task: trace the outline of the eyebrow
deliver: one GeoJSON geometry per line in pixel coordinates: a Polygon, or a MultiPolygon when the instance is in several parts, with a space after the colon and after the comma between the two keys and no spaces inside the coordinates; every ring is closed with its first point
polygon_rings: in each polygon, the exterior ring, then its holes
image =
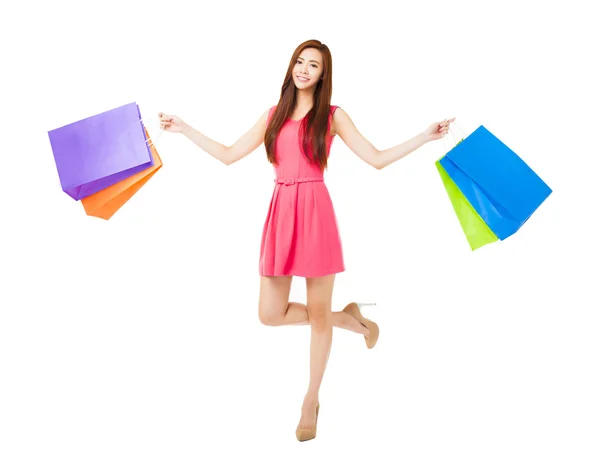
{"type": "MultiPolygon", "coordinates": [[[[315,60],[311,60],[308,62],[315,62],[320,65],[321,64],[317,61],[315,60]]],[[[305,60],[303,57],[299,56],[300,59],[305,60]]]]}

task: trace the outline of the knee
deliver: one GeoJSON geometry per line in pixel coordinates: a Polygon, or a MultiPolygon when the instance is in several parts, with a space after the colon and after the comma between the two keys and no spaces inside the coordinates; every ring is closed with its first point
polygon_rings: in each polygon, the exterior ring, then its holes
{"type": "Polygon", "coordinates": [[[309,321],[312,327],[315,327],[319,329],[325,329],[328,324],[328,319],[330,319],[331,314],[326,308],[322,307],[310,307],[309,305],[308,309],[309,321]]]}
{"type": "Polygon", "coordinates": [[[280,322],[279,315],[275,314],[272,312],[261,310],[259,310],[259,321],[264,325],[271,326],[275,326],[279,324],[280,322]]]}

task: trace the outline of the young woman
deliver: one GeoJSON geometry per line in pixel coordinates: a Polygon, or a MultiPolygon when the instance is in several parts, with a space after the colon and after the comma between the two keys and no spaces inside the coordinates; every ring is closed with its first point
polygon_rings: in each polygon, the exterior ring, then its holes
{"type": "Polygon", "coordinates": [[[333,325],[363,335],[368,348],[373,348],[380,333],[377,324],[363,317],[361,307],[367,304],[352,302],[338,312],[332,312],[332,293],[336,274],[345,270],[340,236],[332,202],[323,178],[333,137],[338,134],[347,146],[362,160],[377,169],[382,169],[430,141],[442,138],[447,132],[452,119],[433,123],[426,130],[405,142],[383,151],[378,150],[358,131],[347,113],[337,106],[330,105],[332,90],[332,58],[327,46],[316,39],[299,44],[293,54],[283,83],[279,103],[264,112],[252,128],[230,147],[210,139],[176,116],[159,114],[162,129],[182,133],[206,152],[228,165],[240,160],[264,143],[268,160],[274,167],[276,177],[274,190],[263,229],[259,262],[260,288],[258,314],[263,324],[272,326],[302,324],[311,326],[310,362],[310,380],[301,410],[301,417],[296,430],[297,440],[304,441],[315,438],[319,404],[319,391],[331,349],[333,325]],[[307,305],[288,301],[293,276],[306,277],[307,305]]]}

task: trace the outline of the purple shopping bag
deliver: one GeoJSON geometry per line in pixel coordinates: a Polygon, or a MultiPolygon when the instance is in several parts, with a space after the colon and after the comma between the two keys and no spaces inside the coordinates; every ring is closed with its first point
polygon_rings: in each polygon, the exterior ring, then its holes
{"type": "Polygon", "coordinates": [[[148,145],[138,105],[134,102],[64,126],[48,132],[62,190],[77,201],[104,189],[137,173],[153,166],[152,154],[148,145]]]}

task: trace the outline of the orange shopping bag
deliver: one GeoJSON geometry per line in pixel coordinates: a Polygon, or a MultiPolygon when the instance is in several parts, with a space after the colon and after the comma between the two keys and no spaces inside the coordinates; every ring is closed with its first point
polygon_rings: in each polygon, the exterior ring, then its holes
{"type": "Polygon", "coordinates": [[[150,167],[102,190],[82,199],[81,202],[87,214],[88,215],[108,220],[163,166],[162,162],[154,146],[151,142],[146,128],[144,128],[150,150],[153,158],[154,164],[150,167]]]}

